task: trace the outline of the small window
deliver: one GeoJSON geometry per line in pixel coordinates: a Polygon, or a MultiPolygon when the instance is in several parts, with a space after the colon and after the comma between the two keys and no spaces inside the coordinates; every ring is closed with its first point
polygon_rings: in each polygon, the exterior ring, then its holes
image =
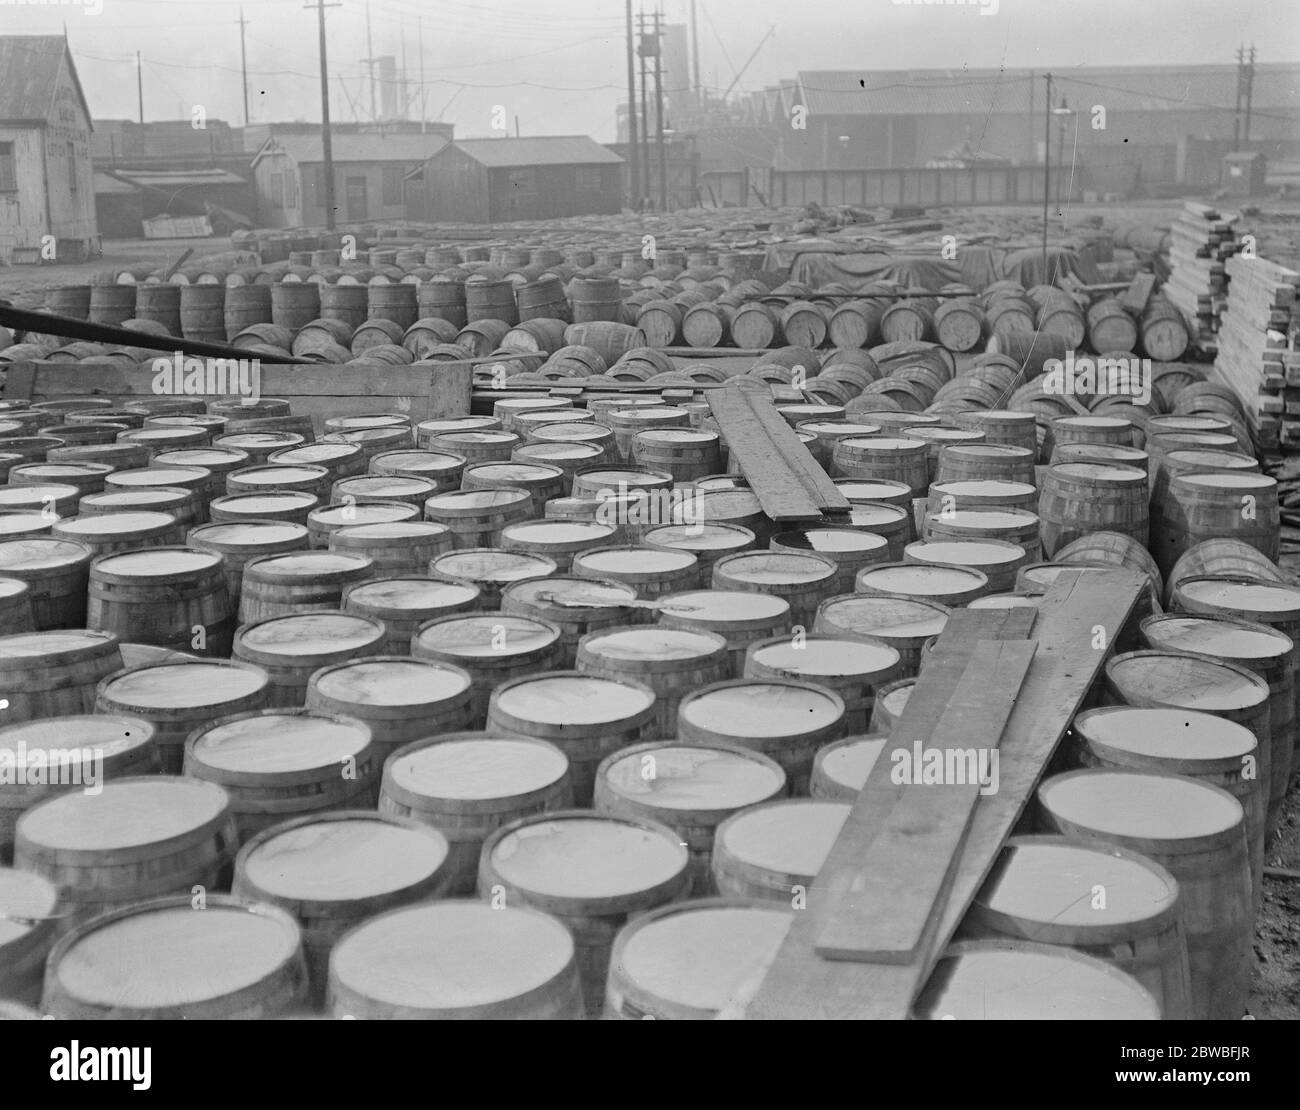
{"type": "Polygon", "coordinates": [[[591,167],[577,167],[576,172],[576,188],[580,191],[600,191],[603,186],[601,169],[591,167]]]}
{"type": "Polygon", "coordinates": [[[382,205],[387,206],[397,206],[402,203],[401,190],[401,167],[387,167],[382,168],[382,205]]]}
{"type": "Polygon", "coordinates": [[[277,172],[271,174],[270,183],[270,189],[272,206],[276,208],[284,208],[284,174],[277,172]]]}
{"type": "Polygon", "coordinates": [[[16,192],[16,180],[14,146],[13,142],[0,142],[0,192],[16,192]]]}

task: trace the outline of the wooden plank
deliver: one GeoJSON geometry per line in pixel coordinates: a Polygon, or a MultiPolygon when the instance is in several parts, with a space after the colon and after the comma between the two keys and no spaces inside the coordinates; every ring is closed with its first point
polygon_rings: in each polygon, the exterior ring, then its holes
{"type": "Polygon", "coordinates": [[[1140,272],[1134,278],[1121,299],[1121,305],[1128,311],[1140,316],[1144,311],[1155,285],[1155,275],[1150,272],[1140,272]]]}
{"type": "Polygon", "coordinates": [[[731,456],[736,459],[767,516],[775,521],[816,520],[830,512],[847,512],[850,505],[772,404],[771,392],[766,383],[747,377],[731,378],[726,387],[707,394],[712,415],[717,421],[731,456]]]}
{"type": "MultiPolygon", "coordinates": [[[[924,783],[918,777],[927,750],[946,756],[948,752],[995,753],[1036,649],[1036,641],[980,641],[952,691],[945,684],[931,683],[920,696],[943,698],[944,710],[933,729],[915,724],[929,714],[904,712],[855,805],[855,809],[822,873],[831,897],[827,921],[813,948],[828,959],[906,963],[915,959],[935,914],[939,912],[982,787],[977,777],[992,765],[953,763],[959,781],[924,783]],[[897,751],[909,757],[911,783],[895,782],[898,763],[884,756],[897,751]]],[[[999,786],[991,773],[989,786],[999,786]]]]}
{"type": "MultiPolygon", "coordinates": [[[[754,1020],[907,1018],[915,998],[993,864],[1069,724],[1101,668],[1118,633],[1147,585],[1141,575],[1122,569],[1082,568],[1061,573],[1036,610],[1014,610],[1032,615],[1038,648],[1001,740],[999,792],[979,799],[956,865],[947,900],[922,957],[909,964],[865,963],[825,960],[812,947],[827,919],[822,900],[821,875],[808,893],[807,909],[797,912],[786,940],[760,981],[747,985],[729,1013],[754,1020]]],[[[955,661],[934,658],[917,685],[934,683],[955,661]]],[[[948,649],[957,652],[973,650],[974,641],[948,649]]],[[[958,610],[948,619],[951,627],[966,611],[958,610]]]]}

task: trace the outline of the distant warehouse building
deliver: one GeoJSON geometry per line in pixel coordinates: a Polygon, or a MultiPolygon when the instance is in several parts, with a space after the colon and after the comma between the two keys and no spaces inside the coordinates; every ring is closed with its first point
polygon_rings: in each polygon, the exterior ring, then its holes
{"type": "MultiPolygon", "coordinates": [[[[437,133],[333,134],[332,145],[336,215],[340,221],[400,220],[405,217],[403,178],[448,142],[446,137],[437,133]]],[[[257,197],[258,223],[266,227],[299,227],[322,226],[326,223],[324,159],[320,135],[282,134],[269,137],[251,161],[257,197]]]]}
{"type": "Polygon", "coordinates": [[[587,136],[552,136],[544,137],[457,140],[437,152],[406,176],[407,217],[414,220],[469,223],[492,223],[614,213],[621,211],[623,159],[587,136]]]}
{"type": "Polygon", "coordinates": [[[40,262],[44,237],[52,235],[57,261],[81,261],[97,247],[97,235],[94,179],[90,149],[91,117],[66,40],[61,36],[0,36],[0,262],[40,262]]]}

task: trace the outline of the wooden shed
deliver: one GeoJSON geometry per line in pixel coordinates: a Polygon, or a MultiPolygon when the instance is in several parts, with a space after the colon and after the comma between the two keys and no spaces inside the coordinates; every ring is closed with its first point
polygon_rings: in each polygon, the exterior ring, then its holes
{"type": "Polygon", "coordinates": [[[51,261],[45,236],[52,236],[56,261],[82,261],[97,248],[97,234],[94,179],[90,150],[91,116],[66,40],[60,36],[0,36],[0,260],[7,262],[51,261]]]}
{"type": "Polygon", "coordinates": [[[587,136],[549,136],[545,137],[457,140],[434,154],[407,177],[407,214],[410,219],[473,223],[488,223],[618,213],[621,209],[621,179],[623,159],[587,136]]]}

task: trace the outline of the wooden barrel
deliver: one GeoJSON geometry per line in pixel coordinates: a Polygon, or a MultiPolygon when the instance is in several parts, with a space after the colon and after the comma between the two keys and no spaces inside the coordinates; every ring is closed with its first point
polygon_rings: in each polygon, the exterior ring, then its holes
{"type": "Polygon", "coordinates": [[[19,579],[0,577],[0,627],[5,627],[7,634],[35,631],[31,602],[31,591],[27,583],[19,579]]]}
{"type": "Polygon", "coordinates": [[[1187,709],[1133,708],[1124,706],[1093,709],[1079,715],[1072,726],[1074,734],[1073,765],[1087,767],[1125,768],[1157,774],[1182,775],[1221,788],[1236,797],[1244,812],[1255,911],[1261,906],[1268,783],[1256,772],[1267,767],[1258,759],[1261,750],[1254,734],[1246,727],[1210,714],[1187,709]]]}
{"type": "Polygon", "coordinates": [[[471,324],[482,321],[499,321],[512,327],[520,323],[515,299],[513,282],[508,281],[476,280],[465,284],[465,302],[467,319],[471,324]]]}
{"type": "Polygon", "coordinates": [[[883,735],[872,734],[851,736],[820,748],[815,757],[809,792],[813,799],[854,803],[865,784],[887,740],[883,735]]]}
{"type": "Polygon", "coordinates": [[[223,895],[206,893],[203,912],[193,912],[193,895],[187,891],[181,896],[161,898],[117,910],[70,931],[52,950],[46,975],[43,1010],[59,1019],[250,1019],[274,1017],[303,1004],[306,986],[301,930],[291,916],[272,906],[254,905],[223,895]],[[241,953],[238,961],[229,959],[230,944],[241,953]]]}
{"type": "Polygon", "coordinates": [[[812,622],[821,601],[832,593],[840,581],[840,572],[833,561],[812,552],[754,551],[725,556],[714,564],[711,584],[717,590],[760,593],[781,598],[789,604],[792,626],[806,629],[812,622]]]}
{"type": "Polygon", "coordinates": [[[285,490],[262,493],[243,493],[214,498],[209,507],[212,523],[240,523],[255,520],[270,520],[290,522],[305,525],[309,514],[320,504],[320,499],[310,492],[285,490]]]}
{"type": "Polygon", "coordinates": [[[520,906],[515,899],[497,909],[487,902],[455,900],[401,907],[372,917],[338,941],[330,955],[327,1010],[335,1017],[385,1019],[576,1020],[584,1016],[574,938],[565,925],[548,914],[520,906]]]}
{"type": "Polygon", "coordinates": [[[302,445],[306,442],[304,437],[296,433],[269,431],[251,431],[249,432],[234,432],[216,437],[213,442],[214,447],[235,449],[245,452],[248,456],[248,466],[265,465],[272,454],[302,445]]]}
{"type": "Polygon", "coordinates": [[[1185,1020],[1191,1017],[1191,988],[1186,933],[1182,921],[1179,884],[1166,869],[1134,851],[1095,841],[1073,840],[1065,836],[1013,836],[1002,850],[992,874],[975,897],[958,933],[960,940],[1011,938],[1076,950],[1102,960],[1131,975],[1153,995],[1165,1020],[1185,1020]],[[1100,886],[1106,893],[1105,905],[1099,908],[1094,893],[1100,886]]]}
{"type": "Polygon", "coordinates": [[[899,652],[901,675],[914,675],[919,667],[921,647],[926,640],[941,633],[946,623],[948,611],[946,606],[923,600],[882,594],[866,596],[849,595],[828,599],[819,609],[814,625],[815,632],[863,637],[882,641],[899,652]]]}
{"type": "Polygon", "coordinates": [[[1191,547],[1179,559],[1166,578],[1167,586],[1166,599],[1171,605],[1175,586],[1184,579],[1200,576],[1242,576],[1268,581],[1282,582],[1285,578],[1277,564],[1251,545],[1232,539],[1203,540],[1191,547]]]}
{"type": "MultiPolygon", "coordinates": [[[[1068,444],[1112,444],[1116,446],[1133,447],[1135,428],[1129,420],[1113,417],[1091,415],[1058,417],[1052,421],[1052,442],[1055,448],[1068,444]]],[[[1050,462],[1058,461],[1053,453],[1050,462]]]]}
{"type": "Polygon", "coordinates": [[[503,462],[509,460],[513,451],[522,441],[517,434],[500,429],[486,429],[443,433],[427,437],[420,442],[421,449],[443,451],[460,456],[470,463],[497,461],[503,462]]]}
{"type": "Polygon", "coordinates": [[[306,694],[306,708],[357,718],[370,727],[381,757],[419,737],[468,727],[471,713],[471,675],[464,669],[444,662],[406,657],[377,656],[367,659],[328,665],[311,675],[306,694]]]}
{"type": "Polygon", "coordinates": [[[502,592],[509,585],[528,579],[545,579],[555,574],[557,569],[555,562],[548,557],[519,552],[507,552],[491,548],[469,548],[455,550],[430,560],[428,571],[432,577],[448,581],[472,583],[481,589],[483,607],[490,609],[500,608],[502,592]]]}
{"type": "Polygon", "coordinates": [[[644,739],[644,730],[654,717],[655,694],[646,684],[628,679],[616,679],[573,671],[554,671],[503,681],[491,694],[487,720],[489,730],[548,740],[561,749],[569,760],[574,800],[579,805],[590,804],[597,764],[612,752],[644,739]]]}
{"type": "Polygon", "coordinates": [[[187,339],[223,344],[228,339],[224,311],[226,292],[224,284],[191,284],[180,287],[180,318],[183,336],[187,339]]]}
{"type": "Polygon", "coordinates": [[[1093,563],[1105,563],[1134,570],[1145,575],[1150,579],[1157,598],[1163,596],[1163,581],[1158,567],[1148,551],[1130,536],[1115,532],[1103,531],[1091,533],[1059,549],[1054,561],[1067,564],[1074,562],[1093,563]]]}
{"type": "Polygon", "coordinates": [[[136,304],[137,290],[135,285],[117,284],[93,284],[91,288],[87,319],[92,323],[119,326],[136,315],[136,304]]]}
{"type": "Polygon", "coordinates": [[[119,552],[96,557],[90,565],[86,627],[112,632],[123,640],[217,656],[229,655],[235,622],[234,609],[227,592],[221,556],[177,546],[119,552]]]}
{"type": "Polygon", "coordinates": [[[997,482],[1015,482],[1033,486],[1036,480],[1035,468],[1036,452],[1024,447],[1004,444],[970,443],[951,443],[940,446],[936,469],[931,483],[999,481],[997,482]]]}
{"type": "Polygon", "coordinates": [[[575,577],[613,581],[631,587],[640,600],[654,600],[666,594],[698,587],[701,583],[699,559],[691,552],[686,550],[633,545],[609,545],[585,550],[574,555],[570,570],[575,577]]]}
{"type": "Polygon", "coordinates": [[[465,286],[462,282],[440,281],[423,282],[417,289],[417,305],[418,313],[421,318],[433,317],[446,320],[458,328],[463,329],[468,323],[465,286]]]}
{"type": "MultiPolygon", "coordinates": [[[[0,510],[0,542],[49,535],[55,522],[60,518],[52,513],[47,516],[38,510],[0,510]]],[[[30,597],[27,604],[30,608],[30,597]]]]}
{"type": "Polygon", "coordinates": [[[56,927],[62,904],[62,896],[58,887],[42,876],[0,867],[0,912],[4,923],[0,935],[0,997],[12,1005],[36,1006],[40,1002],[46,958],[56,939],[56,927]]]}
{"type": "Polygon", "coordinates": [[[532,496],[527,490],[502,486],[440,493],[428,498],[425,503],[425,518],[444,525],[450,530],[454,547],[459,549],[489,547],[499,540],[502,529],[511,523],[530,519],[533,514],[532,496]]]}
{"type": "Polygon", "coordinates": [[[416,301],[416,287],[410,284],[400,282],[386,285],[368,285],[368,318],[372,320],[379,319],[388,320],[396,324],[405,331],[414,325],[418,317],[416,301]]]}
{"type": "MultiPolygon", "coordinates": [[[[888,735],[899,721],[914,689],[917,681],[914,676],[895,680],[882,686],[877,693],[873,722],[875,729],[888,735]]],[[[924,655],[934,641],[933,637],[920,649],[920,654],[924,655]]]]}
{"type": "Polygon", "coordinates": [[[613,322],[592,322],[588,323],[575,323],[566,328],[564,338],[565,344],[589,347],[603,358],[607,366],[613,366],[628,351],[647,346],[646,335],[635,326],[613,322]]]}
{"type": "Polygon", "coordinates": [[[311,464],[286,465],[276,464],[265,464],[244,467],[227,473],[224,480],[224,492],[231,495],[246,492],[264,492],[272,490],[302,490],[322,499],[327,496],[333,479],[331,473],[327,468],[311,464]]]}
{"type": "Polygon", "coordinates": [[[945,606],[960,607],[977,597],[990,593],[988,577],[980,571],[966,567],[942,564],[906,563],[886,563],[866,567],[857,574],[855,592],[862,594],[885,594],[931,601],[945,606]]]}
{"type": "Polygon", "coordinates": [[[660,600],[658,625],[666,628],[713,632],[723,636],[727,643],[733,675],[742,674],[746,649],[750,643],[791,632],[791,610],[788,602],[773,595],[717,590],[703,590],[668,594],[660,600]]]}
{"type": "Polygon", "coordinates": [[[472,682],[468,716],[473,727],[481,727],[487,717],[490,694],[501,684],[539,671],[548,671],[557,666],[560,658],[560,628],[540,619],[491,612],[482,614],[465,613],[441,617],[422,623],[411,641],[411,655],[415,658],[451,663],[469,674],[472,682]]]}
{"type": "Polygon", "coordinates": [[[375,804],[382,762],[381,754],[373,743],[369,727],[355,719],[300,709],[255,711],[230,715],[196,726],[185,743],[184,775],[219,784],[228,792],[241,844],[258,833],[283,821],[340,809],[366,808],[375,804]]]}
{"type": "Polygon", "coordinates": [[[418,575],[397,575],[357,583],[344,588],[342,601],[344,611],[379,620],[384,626],[386,635],[381,652],[386,655],[405,655],[410,653],[412,638],[420,625],[438,617],[475,610],[480,606],[481,590],[473,584],[446,582],[418,575]]]}
{"type": "Polygon", "coordinates": [[[266,465],[283,466],[313,465],[326,468],[334,480],[364,473],[367,465],[364,454],[358,445],[344,443],[314,443],[273,451],[265,459],[266,465]]]}
{"type": "Polygon", "coordinates": [[[801,909],[808,907],[815,881],[852,808],[847,803],[798,798],[754,806],[729,816],[716,830],[712,859],[712,872],[716,888],[722,896],[755,899],[801,909]]]}
{"type": "Polygon", "coordinates": [[[843,735],[846,709],[844,700],[833,690],[813,683],[782,679],[737,679],[706,686],[684,697],[679,707],[678,738],[688,743],[722,740],[760,752],[775,760],[787,773],[792,794],[806,794],[814,753],[818,747],[843,735]]]}
{"type": "MultiPolygon", "coordinates": [[[[227,287],[223,307],[224,336],[217,342],[232,341],[250,327],[271,323],[272,318],[272,295],[270,286],[259,284],[249,284],[235,287],[227,287]]],[[[141,302],[144,290],[170,288],[166,286],[141,286],[141,302]]],[[[179,302],[178,298],[176,323],[179,323],[179,302]]],[[[168,324],[167,319],[159,319],[161,323],[168,324]]]]}
{"type": "Polygon", "coordinates": [[[1121,769],[1088,769],[1050,778],[1038,789],[1038,804],[1049,829],[1090,841],[1104,841],[1137,852],[1167,869],[1179,883],[1190,962],[1192,1016],[1196,1019],[1235,1020],[1241,1016],[1247,1001],[1251,953],[1251,892],[1243,811],[1239,802],[1224,790],[1180,775],[1159,775],[1121,769]]]}
{"type": "Polygon", "coordinates": [[[271,286],[271,323],[295,331],[321,316],[319,285],[307,282],[297,283],[277,282],[271,286]]]}
{"type": "Polygon", "coordinates": [[[904,553],[904,562],[922,565],[942,565],[971,568],[983,574],[987,578],[986,594],[1008,592],[1014,589],[1018,570],[1029,562],[1029,556],[1021,545],[999,540],[951,540],[933,538],[908,544],[904,553]]]}
{"type": "Polygon", "coordinates": [[[1276,560],[1279,552],[1280,518],[1277,481],[1269,476],[1238,471],[1175,474],[1170,481],[1168,495],[1160,504],[1158,524],[1153,527],[1152,552],[1164,572],[1169,573],[1181,556],[1198,543],[1214,539],[1231,539],[1249,545],[1271,560],[1276,560]]]}
{"type": "Polygon", "coordinates": [[[96,913],[167,894],[185,894],[188,903],[193,883],[215,891],[226,886],[237,840],[227,794],[218,786],[184,778],[154,775],[109,779],[95,795],[80,790],[57,794],[30,808],[18,820],[15,836],[15,866],[41,875],[63,886],[73,922],[80,921],[96,913]]]}
{"type": "Polygon", "coordinates": [[[291,913],[301,926],[309,980],[309,999],[324,1001],[330,953],[337,941],[354,926],[384,910],[437,898],[447,890],[449,844],[436,829],[405,819],[359,810],[301,816],[262,831],[242,846],[236,861],[233,894],[254,902],[272,905],[291,913]]]}
{"type": "Polygon", "coordinates": [[[1054,448],[1052,458],[1053,462],[1066,463],[1090,463],[1102,465],[1123,465],[1149,472],[1150,458],[1147,453],[1132,447],[1102,443],[1072,443],[1062,444],[1058,442],[1054,448]]]}
{"type": "Polygon", "coordinates": [[[1132,467],[1105,466],[1083,463],[1064,463],[1050,466],[1043,480],[1039,504],[1043,551],[1049,557],[1071,542],[1095,531],[1113,531],[1130,536],[1145,547],[1148,540],[1148,488],[1146,474],[1132,467]]]}
{"type": "Polygon", "coordinates": [[[890,538],[856,527],[823,527],[780,533],[772,538],[770,545],[773,552],[798,553],[814,553],[836,565],[836,578],[826,587],[831,594],[852,592],[857,572],[865,566],[890,560],[895,557],[890,538]]]}
{"type": "Polygon", "coordinates": [[[1137,323],[1116,298],[1108,297],[1094,303],[1087,309],[1086,316],[1089,346],[1095,351],[1112,353],[1129,353],[1136,349],[1138,338],[1137,323]]]}
{"type": "Polygon", "coordinates": [[[91,630],[71,629],[63,631],[13,632],[0,637],[0,669],[9,706],[6,718],[12,722],[87,713],[94,709],[95,686],[98,680],[123,666],[117,640],[113,634],[91,630]]]}
{"type": "Polygon", "coordinates": [[[1158,1000],[1136,979],[1103,960],[1061,947],[1004,938],[950,943],[928,983],[914,1003],[912,1016],[918,1020],[948,1019],[990,1021],[1089,1019],[1094,1020],[1158,1020],[1162,1014],[1158,1000]]]}
{"type": "Polygon", "coordinates": [[[497,828],[523,817],[565,808],[572,803],[567,758],[554,744],[538,739],[461,731],[418,740],[392,752],[385,765],[378,812],[409,819],[436,829],[448,840],[447,893],[455,896],[474,892],[482,844],[497,828]]]}
{"type": "Polygon", "coordinates": [[[479,491],[504,487],[526,491],[531,496],[531,517],[542,517],[546,500],[564,495],[565,489],[565,475],[560,468],[543,464],[509,463],[473,463],[466,466],[462,481],[462,489],[479,491]]]}
{"type": "Polygon", "coordinates": [[[632,441],[631,460],[640,465],[670,474],[676,483],[720,472],[722,467],[719,435],[715,432],[679,427],[664,428],[647,428],[634,433],[632,441]]]}
{"type": "Polygon", "coordinates": [[[330,488],[329,498],[332,502],[362,504],[370,502],[405,502],[418,509],[423,507],[426,500],[438,491],[434,481],[402,474],[379,474],[371,473],[336,480],[330,488]]]}
{"type": "Polygon", "coordinates": [[[560,629],[560,667],[574,667],[579,641],[588,633],[611,627],[624,626],[635,622],[635,614],[630,604],[636,600],[634,591],[630,586],[614,581],[559,576],[515,582],[502,588],[500,607],[503,613],[544,620],[560,629]]]}
{"type": "Polygon", "coordinates": [[[584,1001],[590,1017],[600,1013],[614,936],[631,915],[681,898],[691,881],[688,851],[674,831],[656,822],[596,814],[580,810],[568,810],[522,818],[496,831],[484,843],[478,886],[480,898],[504,897],[505,905],[544,908],[568,927],[575,941],[584,1001]],[[574,858],[588,861],[580,875],[571,869],[574,858]]]}
{"type": "Polygon", "coordinates": [[[499,539],[501,549],[546,556],[555,562],[558,573],[568,574],[577,555],[586,550],[607,545],[618,538],[619,528],[599,521],[567,521],[535,520],[509,524],[502,529],[499,539]]]}
{"type": "Polygon", "coordinates": [[[985,335],[986,323],[984,314],[977,301],[971,298],[944,300],[933,313],[933,326],[938,341],[948,350],[958,352],[970,352],[979,347],[985,335]]]}
{"type": "Polygon", "coordinates": [[[56,523],[50,531],[53,537],[78,543],[89,549],[94,556],[135,548],[178,545],[184,541],[183,529],[173,515],[163,512],[144,511],[94,514],[83,517],[66,518],[56,523]]]}
{"type": "Polygon", "coordinates": [[[592,277],[575,278],[571,283],[569,292],[572,303],[573,322],[578,324],[602,321],[617,322],[621,320],[622,299],[619,280],[615,277],[592,277]]]}
{"type": "Polygon", "coordinates": [[[346,586],[372,577],[376,569],[371,558],[356,552],[294,551],[257,556],[245,563],[239,606],[239,623],[245,624],[308,611],[335,610],[340,608],[342,591],[346,586]]]}
{"type": "Polygon", "coordinates": [[[221,556],[229,596],[237,609],[242,585],[243,570],[250,560],[259,556],[306,550],[308,543],[308,532],[305,526],[289,521],[255,520],[239,523],[213,523],[193,529],[189,534],[188,545],[195,550],[217,553],[221,556]]]}
{"type": "Polygon", "coordinates": [[[379,621],[349,613],[322,611],[273,618],[242,626],[236,631],[232,659],[258,664],[270,675],[267,708],[295,708],[304,705],[309,677],[320,668],[357,657],[377,655],[383,641],[384,629],[379,621]]]}
{"type": "Polygon", "coordinates": [[[915,497],[924,497],[929,484],[929,446],[916,438],[874,437],[854,437],[837,441],[832,452],[833,465],[837,472],[845,477],[869,480],[886,480],[907,483],[915,497]]]}
{"type": "Polygon", "coordinates": [[[755,534],[749,529],[738,525],[719,522],[711,523],[698,522],[690,524],[670,524],[649,528],[641,540],[646,546],[657,549],[692,552],[699,562],[700,581],[711,581],[712,566],[721,558],[728,554],[753,547],[756,542],[755,534]]]}
{"type": "Polygon", "coordinates": [[[845,703],[844,731],[851,733],[865,731],[870,721],[877,688],[900,675],[902,664],[901,652],[882,640],[829,633],[812,633],[797,639],[777,637],[751,644],[747,651],[743,677],[754,679],[786,679],[815,684],[835,692],[845,703]]]}
{"type": "MultiPolygon", "coordinates": [[[[31,537],[0,542],[0,575],[26,582],[36,630],[80,628],[86,624],[86,592],[91,560],[91,550],[82,544],[52,537],[31,537]]],[[[28,487],[38,490],[46,487],[28,487]]]]}

